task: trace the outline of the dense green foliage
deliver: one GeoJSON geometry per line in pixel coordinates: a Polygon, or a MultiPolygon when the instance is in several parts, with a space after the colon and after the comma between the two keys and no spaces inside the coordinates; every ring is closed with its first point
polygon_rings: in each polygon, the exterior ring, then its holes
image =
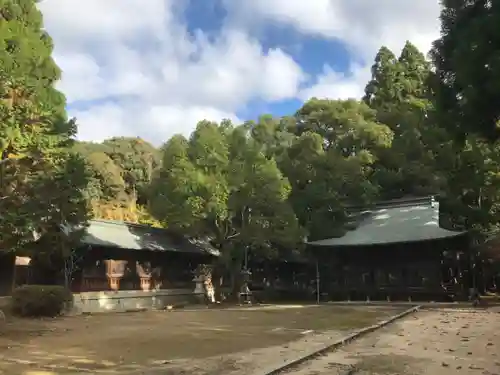
{"type": "Polygon", "coordinates": [[[498,27],[500,23],[500,3],[486,0],[442,0],[441,23],[441,38],[435,41],[431,54],[434,72],[428,80],[434,112],[431,118],[434,123],[447,131],[436,144],[437,149],[436,167],[445,172],[447,179],[447,192],[444,202],[449,219],[456,225],[463,228],[472,229],[478,234],[495,233],[499,230],[500,210],[498,191],[500,172],[499,164],[500,156],[500,109],[497,105],[500,99],[500,33],[498,27]]]}
{"type": "Polygon", "coordinates": [[[64,95],[54,89],[54,84],[60,77],[60,72],[52,57],[52,41],[43,29],[42,17],[33,0],[16,1],[3,0],[0,5],[0,105],[0,249],[5,251],[16,250],[59,225],[86,221],[85,201],[79,200],[78,195],[87,185],[84,161],[66,157],[76,131],[75,121],[66,119],[64,95]],[[65,180],[66,187],[56,185],[65,180]],[[65,191],[58,191],[53,188],[60,188],[65,191]],[[74,178],[76,188],[72,188],[74,178]]]}
{"type": "Polygon", "coordinates": [[[440,117],[440,123],[444,126],[460,141],[464,142],[468,133],[474,133],[494,141],[500,137],[500,108],[498,104],[500,100],[500,34],[499,30],[500,20],[500,5],[497,1],[485,0],[441,0],[443,8],[441,15],[441,31],[442,37],[434,43],[434,47],[432,52],[433,62],[436,69],[436,79],[433,86],[436,91],[436,102],[440,117]]]}
{"type": "Polygon", "coordinates": [[[124,203],[128,202],[132,199],[141,204],[147,203],[146,193],[154,170],[159,166],[160,158],[160,152],[151,145],[139,138],[132,138],[121,137],[112,138],[101,143],[80,142],[75,144],[73,150],[84,157],[90,164],[92,172],[91,190],[89,188],[89,196],[94,199],[103,200],[112,200],[124,203]]]}
{"type": "Polygon", "coordinates": [[[73,300],[72,294],[69,290],[62,286],[44,285],[26,285],[17,288],[12,292],[11,303],[12,312],[16,315],[24,317],[54,317],[62,314],[69,307],[73,300]]]}
{"type": "Polygon", "coordinates": [[[244,260],[244,249],[252,248],[273,250],[271,244],[292,249],[304,238],[288,198],[291,190],[288,180],[282,173],[273,157],[268,158],[262,150],[262,145],[250,136],[250,128],[246,126],[233,127],[228,121],[219,124],[201,121],[189,140],[181,136],[175,136],[163,146],[163,161],[152,182],[151,197],[151,213],[163,222],[167,222],[169,227],[193,236],[208,236],[222,251],[223,266],[229,266],[229,270],[239,270],[244,260]]]}
{"type": "Polygon", "coordinates": [[[0,53],[0,249],[17,249],[44,232],[63,253],[78,237],[59,233],[56,228],[83,224],[91,217],[130,221],[168,227],[195,237],[209,237],[222,251],[226,266],[240,268],[246,250],[260,251],[265,256],[278,256],[298,250],[305,236],[312,240],[342,234],[347,205],[371,205],[377,200],[434,194],[439,196],[443,213],[442,224],[448,228],[472,230],[481,237],[498,231],[500,221],[500,147],[496,133],[500,112],[496,105],[500,100],[498,44],[498,6],[486,1],[443,1],[442,37],[434,44],[431,62],[409,41],[398,55],[382,46],[374,60],[371,77],[362,100],[309,99],[295,114],[281,118],[266,115],[243,124],[200,122],[190,137],[174,136],[159,149],[138,138],[116,137],[100,143],[74,142],[76,124],[65,117],[63,95],[53,88],[60,72],[51,57],[51,40],[42,30],[41,16],[34,6],[34,0],[2,0],[0,4],[0,38],[4,47],[0,53]]]}

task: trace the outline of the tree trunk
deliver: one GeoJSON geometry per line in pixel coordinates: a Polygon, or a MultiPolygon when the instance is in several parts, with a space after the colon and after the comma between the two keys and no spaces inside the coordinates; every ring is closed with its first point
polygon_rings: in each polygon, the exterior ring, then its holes
{"type": "Polygon", "coordinates": [[[222,302],[224,299],[224,297],[222,289],[224,280],[224,268],[222,264],[217,259],[212,270],[212,283],[213,285],[215,298],[216,302],[222,302]]]}
{"type": "Polygon", "coordinates": [[[229,294],[226,299],[227,300],[234,302],[238,301],[242,284],[241,273],[244,262],[244,253],[240,251],[235,251],[234,243],[226,242],[220,248],[222,255],[216,262],[214,269],[214,286],[217,300],[221,301],[224,299],[222,291],[222,287],[225,276],[229,277],[230,285],[230,289],[229,294]]]}
{"type": "Polygon", "coordinates": [[[243,258],[239,258],[234,260],[230,265],[229,271],[231,276],[231,300],[239,302],[240,298],[240,294],[243,284],[244,280],[242,278],[243,258]]]}

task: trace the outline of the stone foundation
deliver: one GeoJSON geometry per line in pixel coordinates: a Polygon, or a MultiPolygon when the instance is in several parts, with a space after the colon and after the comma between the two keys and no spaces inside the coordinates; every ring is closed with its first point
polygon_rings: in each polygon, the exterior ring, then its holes
{"type": "Polygon", "coordinates": [[[147,291],[112,291],[94,292],[74,293],[74,313],[122,312],[131,311],[155,309],[164,309],[168,306],[198,303],[204,300],[204,294],[195,293],[192,289],[168,289],[170,290],[147,291]]]}

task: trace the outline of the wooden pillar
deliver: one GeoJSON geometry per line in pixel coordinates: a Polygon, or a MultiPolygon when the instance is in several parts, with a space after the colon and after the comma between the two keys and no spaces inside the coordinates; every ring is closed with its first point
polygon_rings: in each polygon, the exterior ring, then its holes
{"type": "Polygon", "coordinates": [[[320,274],[319,263],[317,259],[316,261],[316,301],[319,306],[320,302],[320,298],[321,296],[320,289],[320,274]]]}

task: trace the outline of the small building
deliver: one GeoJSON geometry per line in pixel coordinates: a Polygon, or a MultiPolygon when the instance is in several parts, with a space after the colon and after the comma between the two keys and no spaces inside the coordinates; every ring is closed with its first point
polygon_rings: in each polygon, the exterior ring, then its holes
{"type": "Polygon", "coordinates": [[[108,290],[152,290],[188,287],[192,286],[193,272],[199,264],[212,263],[213,257],[219,256],[219,251],[208,242],[183,236],[167,229],[150,227],[150,226],[120,222],[99,220],[91,220],[82,241],[84,253],[81,265],[75,273],[72,288],[76,292],[84,292],[108,290]]]}
{"type": "Polygon", "coordinates": [[[471,270],[468,233],[446,230],[439,225],[439,204],[432,196],[423,198],[404,199],[382,202],[369,209],[353,208],[349,210],[349,220],[345,234],[339,237],[308,242],[308,246],[318,260],[320,272],[320,290],[323,297],[332,300],[446,300],[463,297],[474,282],[471,270]]]}
{"type": "MultiPolygon", "coordinates": [[[[74,251],[72,260],[65,264],[71,275],[70,287],[75,294],[75,301],[83,310],[94,311],[117,309],[129,309],[131,304],[136,308],[145,307],[154,303],[169,303],[175,300],[188,300],[194,296],[197,285],[193,280],[195,269],[201,264],[212,264],[214,258],[220,255],[218,250],[206,241],[186,237],[167,229],[153,228],[149,226],[129,223],[101,220],[91,220],[81,241],[81,246],[74,251]]],[[[14,286],[29,283],[47,284],[62,283],[64,279],[64,265],[58,256],[52,256],[49,263],[35,257],[31,259],[7,253],[0,264],[5,271],[1,276],[0,290],[3,295],[8,295],[14,286]]],[[[38,244],[43,247],[43,241],[38,244]]]]}

